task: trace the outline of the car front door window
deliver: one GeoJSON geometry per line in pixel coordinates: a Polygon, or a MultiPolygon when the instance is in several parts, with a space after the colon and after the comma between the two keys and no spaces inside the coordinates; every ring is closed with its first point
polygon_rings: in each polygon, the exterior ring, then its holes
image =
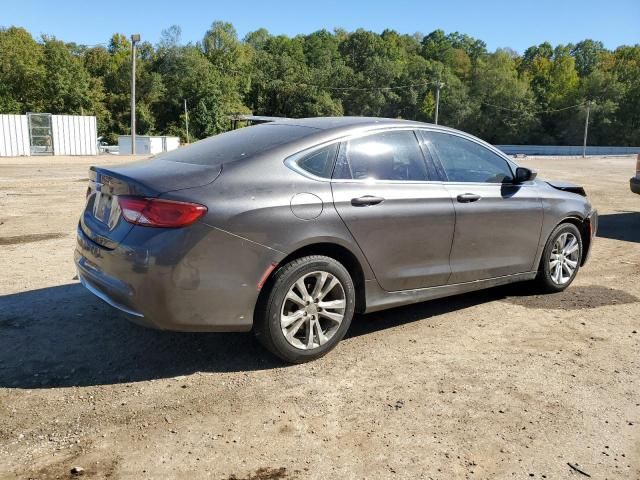
{"type": "Polygon", "coordinates": [[[487,148],[477,143],[459,136],[440,132],[425,132],[424,137],[436,154],[446,174],[448,181],[453,182],[472,183],[503,183],[511,181],[513,177],[512,170],[505,160],[487,148]]]}

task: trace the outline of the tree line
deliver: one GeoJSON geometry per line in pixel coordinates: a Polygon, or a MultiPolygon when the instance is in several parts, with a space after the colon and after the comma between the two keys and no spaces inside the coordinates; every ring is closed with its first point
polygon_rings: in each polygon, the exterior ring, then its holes
{"type": "MultiPolygon", "coordinates": [[[[163,31],[159,43],[141,42],[137,50],[137,133],[185,136],[183,100],[188,103],[191,138],[203,138],[230,129],[229,115],[248,114],[294,117],[358,115],[412,119],[429,122],[434,120],[436,84],[441,83],[439,123],[473,133],[495,144],[581,144],[587,103],[590,107],[589,143],[593,145],[640,145],[640,44],[607,50],[601,42],[589,39],[573,44],[553,46],[546,42],[530,47],[521,55],[507,48],[489,52],[484,41],[459,33],[402,34],[392,30],[377,33],[361,29],[351,32],[339,29],[289,37],[258,29],[240,39],[231,23],[215,21],[199,42],[182,43],[180,27],[173,26],[163,31]]],[[[64,42],[46,34],[37,40],[23,27],[0,28],[0,113],[40,112],[96,115],[100,135],[115,143],[118,134],[129,134],[130,106],[131,43],[125,35],[115,33],[107,44],[90,46],[64,42]]]]}

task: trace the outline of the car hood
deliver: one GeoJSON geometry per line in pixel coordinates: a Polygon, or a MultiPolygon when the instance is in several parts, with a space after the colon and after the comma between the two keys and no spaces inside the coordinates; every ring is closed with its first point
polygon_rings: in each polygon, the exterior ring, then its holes
{"type": "Polygon", "coordinates": [[[586,197],[586,192],[582,186],[569,182],[557,180],[545,180],[545,182],[554,188],[558,190],[565,191],[578,194],[586,197]]]}

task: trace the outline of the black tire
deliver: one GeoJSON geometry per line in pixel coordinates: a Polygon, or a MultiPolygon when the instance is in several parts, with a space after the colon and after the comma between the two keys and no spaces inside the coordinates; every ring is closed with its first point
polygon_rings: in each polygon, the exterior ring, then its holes
{"type": "MultiPolygon", "coordinates": [[[[353,281],[349,273],[342,264],[332,258],[318,255],[314,255],[296,259],[278,268],[265,286],[265,290],[257,306],[254,321],[254,333],[258,341],[276,356],[290,363],[302,363],[317,359],[332,350],[344,336],[349,327],[355,311],[355,289],[353,281]],[[326,342],[314,348],[304,350],[293,345],[286,339],[281,326],[281,315],[285,302],[285,298],[298,279],[314,272],[327,272],[336,278],[342,287],[345,303],[343,319],[326,342]]],[[[316,314],[319,321],[321,314],[316,314]]]]}
{"type": "Polygon", "coordinates": [[[540,262],[538,274],[536,278],[536,282],[538,286],[543,292],[550,293],[560,292],[566,289],[574,280],[580,268],[583,252],[583,245],[581,233],[575,225],[570,223],[562,223],[553,230],[545,246],[540,262]],[[565,233],[572,235],[577,239],[578,246],[577,263],[573,272],[565,282],[559,283],[554,280],[551,265],[550,266],[551,257],[556,241],[565,233]]]}

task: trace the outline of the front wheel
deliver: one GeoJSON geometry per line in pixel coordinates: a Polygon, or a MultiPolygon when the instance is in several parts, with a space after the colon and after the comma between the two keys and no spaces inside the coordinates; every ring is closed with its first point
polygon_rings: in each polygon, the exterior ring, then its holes
{"type": "Polygon", "coordinates": [[[554,229],[544,249],[537,278],[537,282],[543,290],[551,293],[562,291],[568,287],[575,278],[580,267],[580,263],[582,259],[583,249],[582,238],[579,230],[575,225],[568,223],[563,223],[554,229]]]}
{"type": "Polygon", "coordinates": [[[333,258],[318,255],[299,258],[284,265],[275,272],[263,300],[257,307],[254,330],[257,339],[268,349],[283,360],[293,363],[301,363],[319,358],[335,347],[344,336],[350,325],[355,309],[355,292],[353,280],[344,266],[333,258]]]}

